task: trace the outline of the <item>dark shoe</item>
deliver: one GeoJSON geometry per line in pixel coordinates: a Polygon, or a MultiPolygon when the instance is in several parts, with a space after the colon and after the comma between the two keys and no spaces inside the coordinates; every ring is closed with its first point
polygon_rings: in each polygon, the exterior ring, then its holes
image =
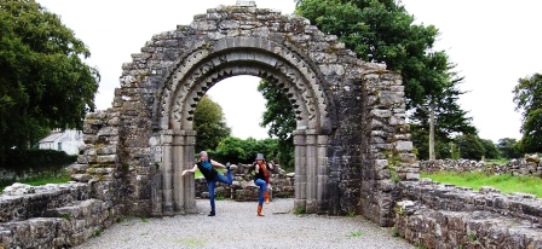
{"type": "Polygon", "coordinates": [[[215,211],[212,211],[207,215],[211,217],[214,216],[215,216],[215,211]]]}

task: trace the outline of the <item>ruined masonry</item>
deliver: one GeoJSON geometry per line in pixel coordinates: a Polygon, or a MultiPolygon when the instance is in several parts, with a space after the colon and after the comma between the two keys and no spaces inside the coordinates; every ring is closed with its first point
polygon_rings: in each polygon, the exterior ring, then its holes
{"type": "Polygon", "coordinates": [[[258,9],[253,1],[240,2],[235,6],[219,6],[195,17],[191,25],[180,25],[174,30],[155,35],[129,63],[122,65],[123,72],[110,109],[87,115],[84,125],[85,144],[72,176],[76,183],[40,188],[24,187],[3,196],[0,201],[0,246],[11,248],[21,247],[54,248],[70,247],[98,234],[124,215],[149,216],[164,216],[195,213],[195,183],[192,177],[180,177],[182,170],[193,167],[195,136],[192,116],[199,100],[213,85],[226,78],[241,75],[257,76],[281,87],[294,108],[297,122],[294,134],[295,156],[295,208],[318,214],[341,215],[352,213],[362,214],[382,226],[392,226],[395,218],[394,207],[397,197],[396,185],[400,182],[418,181],[419,176],[405,115],[404,88],[399,74],[385,70],[385,65],[361,61],[334,36],[324,34],[304,18],[267,9],[258,9]]]}
{"type": "MultiPolygon", "coordinates": [[[[221,6],[196,16],[190,26],[178,26],[176,30],[157,34],[125,65],[111,110],[88,114],[84,125],[85,147],[73,169],[73,183],[35,187],[16,185],[7,188],[0,197],[0,248],[71,248],[100,233],[126,215],[147,216],[164,216],[196,213],[195,199],[196,185],[193,178],[180,176],[181,170],[193,167],[195,136],[192,120],[195,107],[207,90],[223,79],[239,75],[258,76],[281,87],[295,110],[297,124],[294,134],[295,156],[295,174],[275,179],[276,195],[291,196],[293,190],[295,208],[311,213],[335,215],[361,214],[382,226],[393,226],[396,234],[423,248],[542,248],[542,199],[523,193],[503,194],[490,187],[483,187],[479,191],[419,179],[420,164],[426,169],[464,169],[463,162],[446,166],[439,163],[419,164],[413,154],[408,126],[405,122],[404,90],[399,75],[385,70],[385,66],[361,61],[333,36],[324,34],[301,17],[283,15],[270,9],[258,9],[253,2],[238,2],[237,6],[221,6]]],[[[490,172],[508,174],[540,174],[540,165],[512,165],[506,168],[475,167],[490,172]]],[[[250,188],[240,189],[238,185],[231,193],[239,200],[251,201],[256,194],[250,188]]]]}
{"type": "Polygon", "coordinates": [[[195,17],[189,26],[179,25],[176,30],[155,35],[133,58],[133,62],[124,64],[120,81],[121,87],[116,90],[112,108],[104,112],[87,115],[84,132],[87,147],[79,162],[88,166],[85,173],[78,176],[82,181],[93,179],[97,199],[109,198],[132,214],[157,216],[195,213],[194,180],[180,176],[182,170],[193,167],[195,136],[192,120],[194,109],[203,95],[215,84],[226,78],[239,75],[253,75],[267,80],[281,87],[295,109],[297,123],[294,137],[295,151],[295,208],[303,208],[309,213],[338,215],[353,212],[364,214],[381,225],[390,225],[392,221],[393,189],[396,182],[403,180],[418,180],[418,172],[405,119],[404,89],[399,74],[385,70],[384,65],[361,61],[334,36],[324,34],[302,17],[285,15],[269,9],[259,9],[251,2],[240,2],[235,6],[220,6],[195,17]]]}

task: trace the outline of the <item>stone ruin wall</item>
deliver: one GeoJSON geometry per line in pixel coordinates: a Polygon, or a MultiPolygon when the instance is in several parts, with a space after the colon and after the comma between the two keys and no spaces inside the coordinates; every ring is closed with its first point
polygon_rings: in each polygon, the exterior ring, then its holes
{"type": "Polygon", "coordinates": [[[70,194],[62,191],[54,191],[47,197],[39,193],[36,198],[60,204],[46,207],[47,214],[35,213],[36,207],[26,202],[31,199],[24,195],[16,201],[2,198],[0,204],[15,209],[15,205],[20,205],[29,215],[22,215],[28,219],[6,221],[0,225],[2,245],[32,245],[48,247],[72,246],[80,243],[110,225],[122,215],[150,215],[152,208],[151,197],[161,194],[151,187],[161,184],[162,179],[158,171],[162,149],[160,142],[152,137],[151,131],[156,128],[154,113],[157,103],[155,98],[178,57],[203,41],[212,42],[228,37],[249,36],[271,40],[315,63],[325,85],[323,90],[331,97],[332,127],[323,127],[335,131],[330,136],[327,148],[317,148],[326,152],[329,166],[327,199],[329,203],[328,213],[338,215],[354,212],[362,214],[382,226],[392,226],[394,221],[393,209],[398,193],[397,184],[402,181],[417,181],[418,166],[413,155],[408,126],[405,122],[404,88],[399,75],[385,70],[385,66],[361,61],[334,36],[324,34],[301,17],[282,15],[278,12],[253,7],[231,6],[211,9],[205,14],[196,16],[190,26],[178,26],[177,30],[156,35],[141,49],[141,53],[132,55],[133,61],[123,65],[121,88],[116,89],[112,108],[87,115],[84,125],[85,148],[77,161],[72,178],[85,186],[80,197],[69,199],[70,194]],[[231,15],[235,16],[236,21],[222,19],[231,15]],[[30,229],[43,232],[30,233],[30,229]],[[96,217],[100,217],[97,223],[92,219],[96,217]],[[51,232],[52,227],[61,228],[51,232]]]}
{"type": "Polygon", "coordinates": [[[89,238],[97,235],[117,221],[123,214],[118,205],[113,205],[109,202],[91,198],[92,192],[87,183],[72,183],[63,184],[51,184],[35,187],[22,184],[15,184],[5,189],[0,198],[0,248],[69,248],[81,244],[89,238]]]}
{"type": "Polygon", "coordinates": [[[422,161],[420,163],[420,171],[430,173],[445,171],[462,173],[463,172],[483,172],[490,175],[497,174],[508,174],[517,176],[521,175],[526,176],[533,176],[542,177],[542,164],[538,164],[533,162],[527,162],[524,160],[513,159],[503,165],[492,163],[487,163],[479,161],[467,160],[444,160],[422,161]]]}
{"type": "MultiPolygon", "coordinates": [[[[335,131],[329,137],[329,145],[316,150],[326,152],[327,158],[314,159],[329,163],[328,167],[320,170],[327,170],[328,187],[325,194],[328,202],[322,210],[330,214],[362,213],[383,226],[392,225],[393,192],[394,184],[403,180],[417,180],[417,166],[414,161],[408,128],[405,122],[404,88],[401,84],[400,75],[385,70],[385,65],[369,63],[358,60],[353,52],[345,49],[335,36],[324,34],[301,17],[282,15],[278,12],[266,9],[258,9],[253,6],[228,6],[208,10],[206,14],[195,16],[193,23],[188,26],[178,26],[177,30],[156,35],[141,49],[141,53],[133,55],[133,62],[124,65],[120,88],[116,91],[114,104],[110,116],[116,116],[112,130],[104,125],[105,133],[118,134],[116,158],[112,154],[102,159],[107,168],[126,176],[121,187],[120,199],[132,208],[131,213],[151,214],[151,198],[161,196],[161,190],[151,188],[161,184],[161,177],[156,169],[162,161],[161,141],[148,131],[158,128],[153,113],[158,104],[155,99],[179,56],[202,44],[211,44],[233,37],[249,37],[255,41],[261,38],[280,44],[276,49],[289,50],[300,58],[312,62],[318,68],[325,92],[329,97],[331,127],[321,127],[335,131]]],[[[303,146],[310,141],[307,135],[307,141],[298,141],[303,146]]],[[[96,150],[85,154],[99,154],[96,150]]]]}
{"type": "MultiPolygon", "coordinates": [[[[398,235],[417,245],[423,245],[428,248],[542,248],[542,199],[531,194],[521,193],[504,194],[492,187],[482,187],[478,192],[466,187],[457,187],[453,185],[436,183],[429,179],[423,179],[418,182],[401,182],[398,187],[400,199],[396,206],[395,231],[398,235]]],[[[420,171],[431,172],[445,171],[466,172],[476,171],[491,174],[531,175],[539,176],[539,167],[533,163],[526,163],[519,160],[513,160],[505,165],[496,165],[464,160],[438,160],[434,161],[420,162],[420,171]]]]}

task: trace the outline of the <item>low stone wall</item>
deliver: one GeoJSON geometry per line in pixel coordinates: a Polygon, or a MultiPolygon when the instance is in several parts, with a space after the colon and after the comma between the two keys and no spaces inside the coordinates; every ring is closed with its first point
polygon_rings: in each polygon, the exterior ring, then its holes
{"type": "Polygon", "coordinates": [[[88,185],[81,183],[68,183],[66,184],[52,184],[36,187],[19,184],[6,188],[0,199],[0,248],[68,248],[80,244],[92,236],[97,236],[106,228],[113,224],[120,215],[120,205],[115,206],[97,199],[89,199],[91,193],[88,185]]]}
{"type": "Polygon", "coordinates": [[[497,165],[499,164],[481,162],[470,160],[442,160],[420,161],[420,171],[431,173],[443,171],[462,172],[484,172],[488,174],[501,174],[524,175],[532,175],[542,177],[542,166],[532,162],[527,162],[523,160],[513,159],[504,165],[497,165]]]}
{"type": "Polygon", "coordinates": [[[19,221],[26,220],[30,218],[46,216],[48,210],[61,207],[74,202],[89,199],[90,193],[88,184],[79,183],[57,184],[51,184],[35,187],[24,184],[17,183],[5,188],[0,198],[0,222],[19,221]]]}
{"type": "Polygon", "coordinates": [[[478,191],[473,191],[469,188],[459,187],[443,184],[439,184],[427,179],[423,179],[419,182],[399,182],[398,187],[398,194],[403,200],[396,205],[395,229],[400,236],[415,244],[422,245],[429,248],[542,248],[542,199],[538,198],[533,195],[521,193],[503,194],[491,187],[483,187],[478,191]]]}
{"type": "MultiPolygon", "coordinates": [[[[237,201],[258,201],[259,187],[254,184],[253,175],[248,172],[251,165],[245,165],[239,164],[234,172],[233,184],[229,186],[220,183],[218,187],[215,190],[215,195],[224,197],[225,198],[230,198],[237,201]]],[[[272,171],[273,173],[270,178],[270,198],[293,198],[295,195],[295,189],[294,185],[295,181],[293,173],[287,174],[279,167],[277,167],[272,171]]],[[[208,198],[208,191],[205,179],[198,179],[196,182],[196,197],[204,198],[208,198]]]]}

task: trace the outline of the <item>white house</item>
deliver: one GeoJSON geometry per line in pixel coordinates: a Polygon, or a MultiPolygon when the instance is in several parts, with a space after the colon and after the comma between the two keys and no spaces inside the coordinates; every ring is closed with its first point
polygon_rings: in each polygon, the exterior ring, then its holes
{"type": "Polygon", "coordinates": [[[52,133],[45,138],[39,141],[39,149],[48,149],[66,152],[69,155],[75,155],[79,154],[79,146],[84,145],[82,131],[76,130],[72,130],[68,129],[64,130],[54,129],[52,133]]]}

